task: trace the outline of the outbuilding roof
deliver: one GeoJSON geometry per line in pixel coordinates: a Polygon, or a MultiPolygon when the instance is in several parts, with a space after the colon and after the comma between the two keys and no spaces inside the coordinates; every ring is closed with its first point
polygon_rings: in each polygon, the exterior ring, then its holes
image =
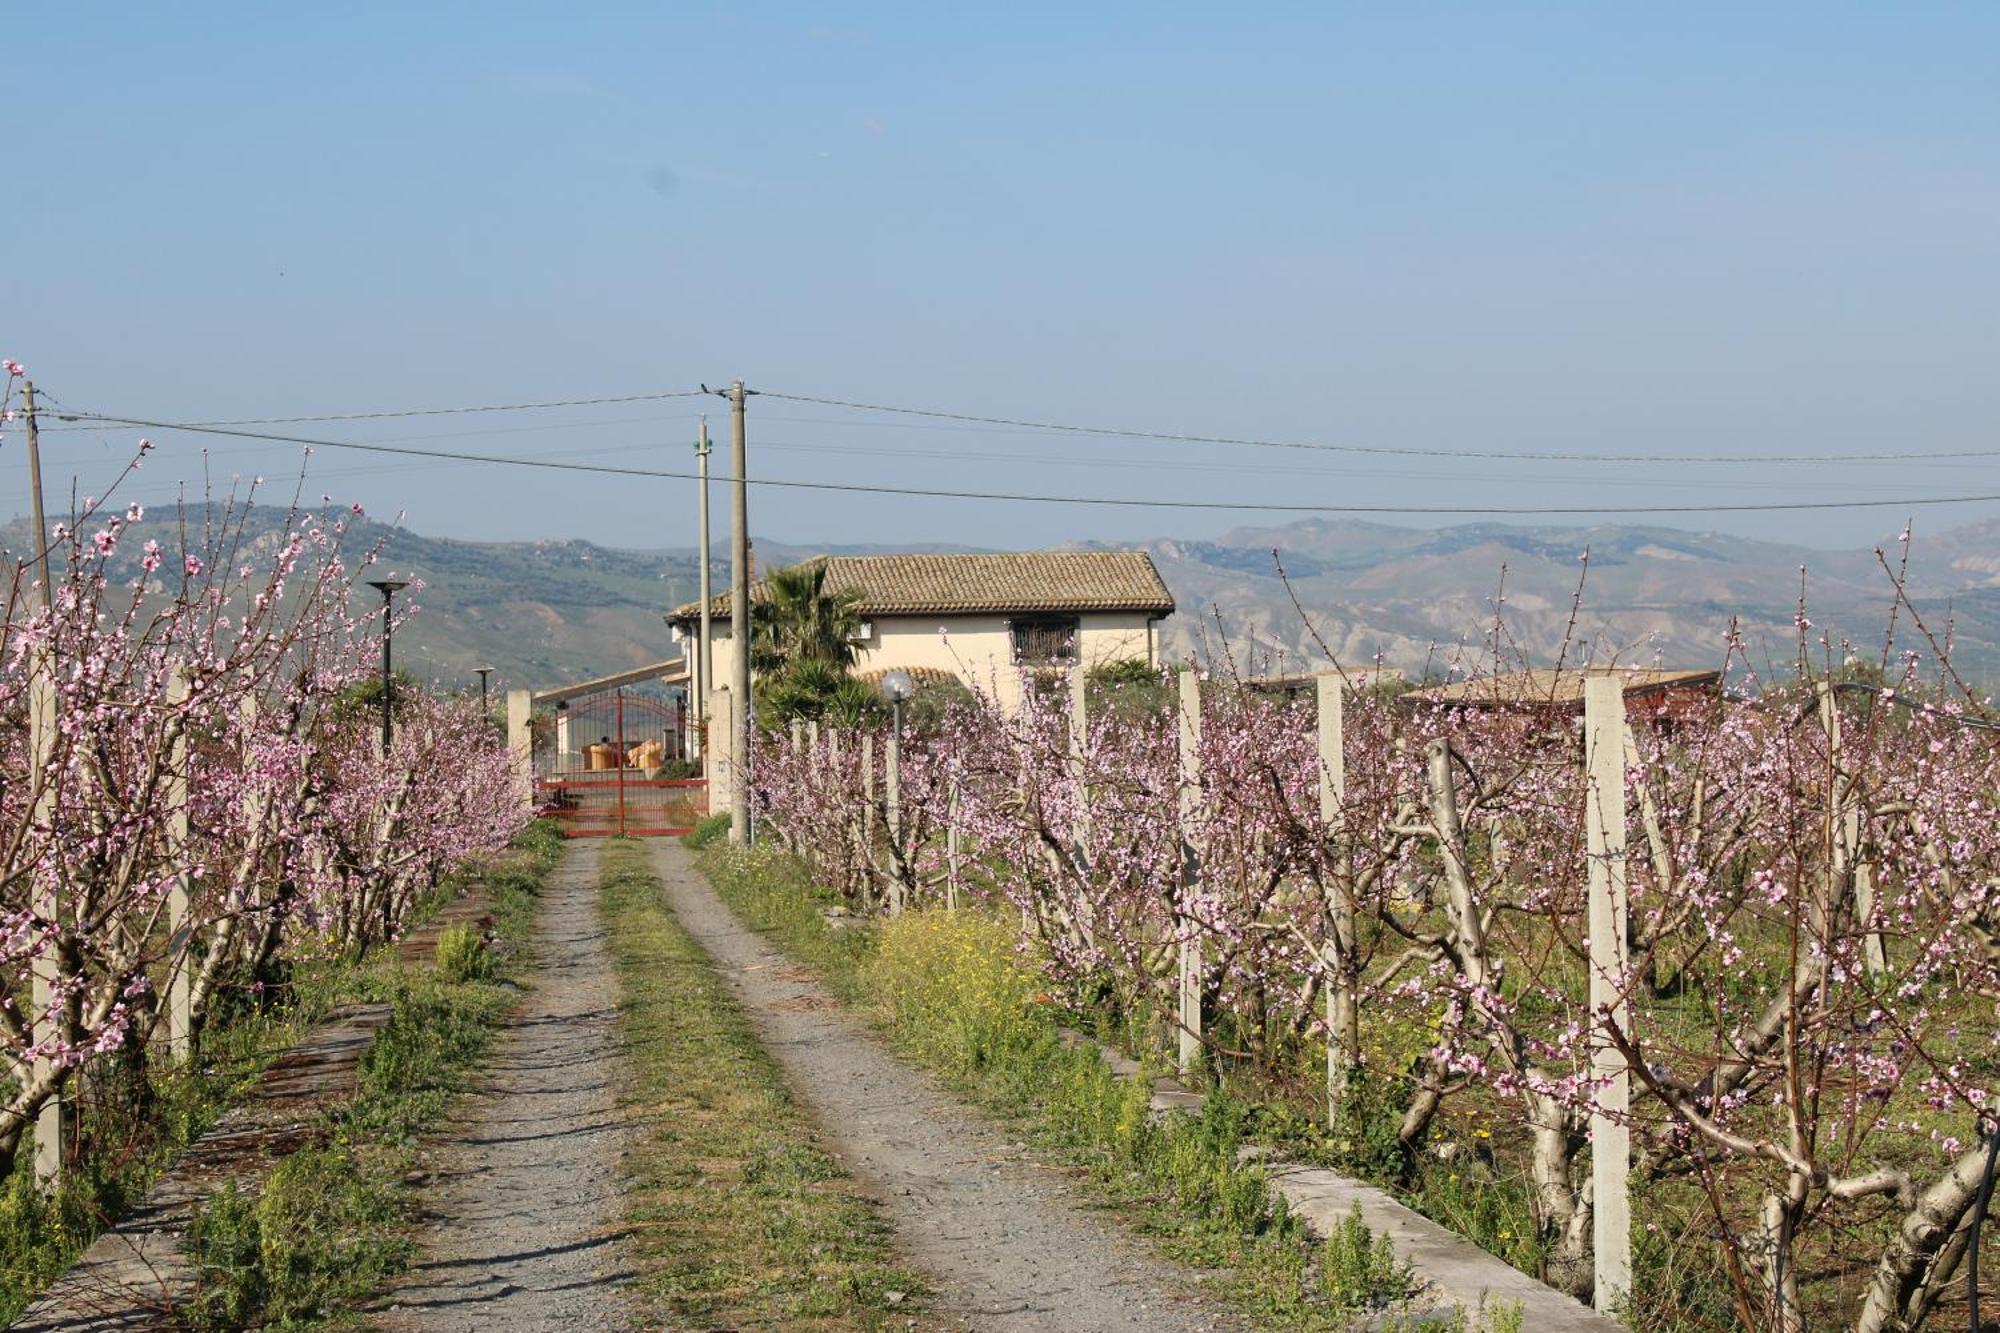
{"type": "MultiPolygon", "coordinates": [[[[858,591],[861,615],[1007,613],[1143,612],[1164,615],[1175,610],[1175,601],[1144,550],[1050,551],[984,554],[900,554],[873,556],[818,556],[806,564],[825,563],[827,592],[858,591]]],[[[667,615],[671,623],[682,623],[699,617],[700,602],[688,602],[667,615]]],[[[728,619],[731,599],[725,593],[712,599],[711,617],[728,619]]],[[[752,600],[762,600],[762,582],[752,587],[752,600]]]]}
{"type": "Polygon", "coordinates": [[[1722,674],[1719,670],[1649,669],[1593,666],[1561,669],[1545,668],[1482,677],[1428,688],[1406,696],[1410,702],[1478,708],[1575,710],[1582,706],[1584,680],[1591,678],[1618,677],[1626,681],[1624,692],[1628,699],[1678,692],[1711,692],[1719,690],[1722,674]]]}

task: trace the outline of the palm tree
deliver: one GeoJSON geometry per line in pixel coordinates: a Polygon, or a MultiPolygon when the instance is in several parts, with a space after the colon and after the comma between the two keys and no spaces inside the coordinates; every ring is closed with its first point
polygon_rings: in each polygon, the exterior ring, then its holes
{"type": "Polygon", "coordinates": [[[753,667],[765,672],[781,671],[808,663],[825,665],[844,673],[855,661],[854,640],[860,629],[860,593],[852,589],[829,593],[826,589],[827,564],[822,560],[773,571],[765,582],[765,598],[753,606],[751,647],[753,667]]]}

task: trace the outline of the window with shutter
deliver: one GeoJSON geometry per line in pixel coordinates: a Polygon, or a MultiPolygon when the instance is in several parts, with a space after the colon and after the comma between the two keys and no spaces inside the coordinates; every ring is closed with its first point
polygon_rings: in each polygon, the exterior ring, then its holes
{"type": "Polygon", "coordinates": [[[1041,616],[1016,618],[1011,623],[1015,663],[1023,665],[1045,665],[1076,661],[1079,630],[1078,617],[1041,616]]]}

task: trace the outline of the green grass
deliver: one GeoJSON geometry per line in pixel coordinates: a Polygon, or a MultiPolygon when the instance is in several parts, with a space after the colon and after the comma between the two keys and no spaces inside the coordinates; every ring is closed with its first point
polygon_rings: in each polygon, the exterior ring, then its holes
{"type": "Polygon", "coordinates": [[[1212,1274],[1213,1287],[1265,1329],[1347,1330],[1406,1301],[1409,1274],[1378,1239],[1346,1229],[1327,1246],[1313,1241],[1257,1166],[1240,1160],[1262,1112],[1223,1090],[1209,1097],[1201,1114],[1152,1118],[1149,1079],[1118,1080],[1094,1049],[1064,1040],[1057,1006],[1015,956],[1011,929],[977,913],[916,912],[870,928],[832,928],[797,863],[769,852],[705,852],[702,866],[727,903],[794,958],[818,971],[832,990],[879,1022],[903,1051],[1026,1130],[1040,1146],[1075,1166],[1170,1257],[1212,1274]]]}
{"type": "Polygon", "coordinates": [[[604,846],[601,906],[614,944],[621,992],[619,1027],[625,1047],[626,1095],[649,1127],[630,1164],[642,1294],[671,1325],[711,1328],[862,1329],[905,1326],[919,1311],[926,1286],[917,1274],[896,1265],[885,1220],[819,1145],[806,1110],[796,1103],[704,951],[676,924],[642,845],[617,839],[604,846]]]}
{"type": "Polygon", "coordinates": [[[464,938],[438,954],[463,966],[400,965],[390,957],[347,978],[346,997],[390,1004],[392,1017],[361,1062],[357,1095],[328,1114],[322,1139],[289,1155],[252,1194],[227,1186],[199,1205],[188,1247],[200,1278],[197,1293],[175,1313],[182,1324],[193,1328],[298,1327],[360,1324],[356,1307],[385,1288],[411,1261],[413,1188],[405,1183],[420,1135],[433,1125],[482,1055],[495,1028],[514,1004],[509,977],[516,968],[544,878],[561,854],[559,836],[540,826],[482,875],[493,908],[498,951],[474,950],[464,938]]]}

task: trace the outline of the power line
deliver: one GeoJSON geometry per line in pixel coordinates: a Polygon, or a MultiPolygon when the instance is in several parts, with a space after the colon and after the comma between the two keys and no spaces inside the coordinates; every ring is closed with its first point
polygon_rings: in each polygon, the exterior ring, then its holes
{"type": "MultiPolygon", "coordinates": [[[[424,432],[375,437],[382,440],[396,441],[480,437],[508,434],[530,434],[599,429],[621,425],[652,424],[684,421],[683,416],[651,415],[610,417],[596,420],[574,420],[538,423],[530,425],[484,426],[472,429],[424,432]]],[[[106,434],[113,422],[90,419],[79,413],[44,413],[70,424],[41,428],[44,435],[54,432],[106,434]]],[[[248,421],[203,421],[188,424],[207,426],[225,426],[280,423],[248,421]]],[[[408,413],[391,415],[421,415],[421,413],[408,413]]]]}
{"type": "MultiPolygon", "coordinates": [[[[1687,514],[1924,507],[2000,501],[2000,494],[1858,500],[1655,506],[1607,504],[1579,506],[1413,506],[1321,505],[1103,497],[907,487],[870,484],[751,478],[751,485],[788,489],[1007,502],[1160,509],[1327,514],[1542,516],[1601,514],[1687,514]]],[[[261,440],[319,448],[343,449],[445,460],[595,474],[699,481],[698,473],[465,452],[322,439],[233,428],[84,413],[78,416],[120,425],[261,440]]]]}
{"type": "Polygon", "coordinates": [[[778,400],[930,419],[1055,433],[1164,442],[1427,458],[1606,463],[1713,464],[1784,464],[1875,463],[2000,457],[2000,449],[1795,455],[1683,455],[1536,451],[1466,450],[1325,443],[1124,429],[923,409],[762,390],[764,396],[778,400]]]}
{"type": "MultiPolygon", "coordinates": [[[[776,400],[999,429],[1128,440],[1417,458],[1555,462],[1747,465],[1809,465],[1991,459],[2000,456],[2000,448],[1923,451],[1793,454],[1671,454],[1604,452],[1475,450],[1352,444],[1184,433],[1107,427],[882,404],[770,390],[760,394],[776,400]]],[[[704,396],[703,389],[596,397],[448,407],[206,420],[181,424],[189,428],[296,424],[529,411],[670,400],[704,396]]],[[[66,411],[44,414],[66,421],[125,421],[108,415],[66,411]]]]}
{"type": "MultiPolygon", "coordinates": [[[[347,421],[525,411],[657,401],[704,396],[699,389],[615,396],[504,404],[493,404],[417,409],[385,410],[366,412],[210,420],[187,424],[187,429],[196,426],[214,427],[347,421]]],[[[67,421],[94,420],[131,425],[126,419],[94,413],[63,412],[54,414],[67,421]]]]}

